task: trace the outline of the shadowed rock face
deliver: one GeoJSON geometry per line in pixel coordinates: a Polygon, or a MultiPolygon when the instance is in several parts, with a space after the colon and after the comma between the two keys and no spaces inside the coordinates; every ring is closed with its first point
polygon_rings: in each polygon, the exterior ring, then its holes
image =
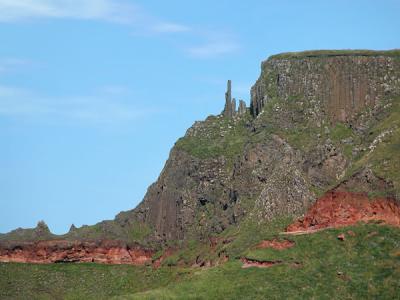
{"type": "Polygon", "coordinates": [[[319,115],[334,121],[348,121],[358,112],[367,107],[373,107],[387,94],[400,90],[400,63],[398,59],[388,56],[343,56],[318,57],[282,58],[277,57],[269,59],[262,64],[262,74],[251,90],[251,108],[254,116],[260,114],[266,104],[274,98],[286,99],[295,98],[314,102],[319,106],[319,115]]]}
{"type": "Polygon", "coordinates": [[[151,224],[157,235],[157,240],[184,239],[192,236],[205,238],[211,234],[219,233],[231,225],[236,224],[251,211],[256,211],[255,218],[262,220],[269,220],[278,215],[298,215],[311,205],[315,195],[309,190],[310,186],[305,179],[305,174],[301,170],[301,159],[293,148],[276,135],[264,142],[247,147],[242,155],[237,158],[231,170],[227,166],[227,161],[223,157],[212,159],[199,159],[177,149],[173,149],[164,169],[157,182],[150,187],[143,201],[132,213],[143,222],[151,224]]]}
{"type": "Polygon", "coordinates": [[[29,242],[0,242],[0,262],[40,263],[93,262],[107,264],[122,264],[143,265],[147,263],[151,263],[154,251],[136,246],[129,246],[125,243],[117,241],[107,241],[87,242],[77,241],[53,240],[51,241],[29,242]]]}

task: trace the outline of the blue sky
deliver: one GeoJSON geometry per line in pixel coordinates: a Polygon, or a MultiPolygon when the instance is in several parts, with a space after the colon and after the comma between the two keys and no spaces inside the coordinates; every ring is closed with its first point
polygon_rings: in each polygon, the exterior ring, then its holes
{"type": "Polygon", "coordinates": [[[275,1],[188,1],[58,0],[0,0],[0,232],[6,232],[17,227],[34,227],[38,221],[44,219],[54,233],[65,233],[72,223],[79,226],[113,218],[119,211],[131,209],[140,202],[150,184],[155,181],[165,162],[174,143],[195,120],[201,120],[212,114],[217,114],[223,109],[226,80],[233,79],[233,95],[249,102],[249,89],[259,75],[261,61],[274,53],[313,49],[385,49],[400,48],[400,1],[289,0],[275,1]]]}

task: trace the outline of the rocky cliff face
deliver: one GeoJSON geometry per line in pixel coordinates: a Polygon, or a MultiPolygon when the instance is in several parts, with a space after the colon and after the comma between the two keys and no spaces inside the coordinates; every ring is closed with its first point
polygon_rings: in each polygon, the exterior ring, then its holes
{"type": "MultiPolygon", "coordinates": [[[[209,118],[203,122],[196,123],[175,146],[159,179],[149,190],[143,202],[135,212],[140,214],[141,220],[154,226],[158,239],[183,239],[197,234],[204,235],[221,232],[230,225],[239,223],[242,218],[248,215],[259,221],[267,220],[280,215],[301,215],[313,202],[317,195],[345,180],[353,180],[354,184],[352,188],[367,192],[379,176],[372,170],[377,167],[372,163],[360,162],[361,157],[368,161],[366,148],[372,146],[371,136],[377,138],[384,130],[373,129],[385,118],[397,111],[398,99],[400,92],[400,60],[397,52],[369,53],[342,52],[326,53],[317,52],[292,55],[278,55],[263,62],[261,76],[251,90],[251,111],[255,119],[247,115],[229,119],[220,116],[209,118]],[[371,175],[368,185],[355,175],[353,168],[371,175]]],[[[386,186],[374,191],[397,193],[386,186]]],[[[389,186],[394,178],[383,177],[389,186]]],[[[392,130],[397,130],[396,124],[391,124],[392,130]]]]}
{"type": "Polygon", "coordinates": [[[131,241],[154,245],[165,244],[176,240],[205,239],[247,219],[261,223],[279,216],[301,216],[314,202],[317,197],[338,186],[348,191],[375,194],[400,199],[400,62],[399,51],[379,52],[328,51],[276,55],[263,63],[261,75],[251,90],[251,110],[242,108],[242,114],[211,116],[202,122],[196,122],[174,146],[167,162],[156,183],[150,186],[141,204],[132,211],[120,213],[114,221],[108,221],[84,228],[75,228],[63,238],[68,239],[103,238],[131,241]]]}
{"type": "Polygon", "coordinates": [[[262,75],[251,90],[251,100],[252,112],[255,116],[262,112],[263,108],[271,99],[276,98],[287,100],[291,98],[300,98],[314,103],[319,110],[314,112],[316,117],[345,122],[351,119],[357,113],[368,107],[373,107],[383,100],[385,96],[400,89],[400,81],[399,72],[400,62],[396,56],[391,56],[387,53],[367,55],[363,52],[347,53],[331,53],[318,52],[301,55],[277,55],[262,63],[262,75]]]}

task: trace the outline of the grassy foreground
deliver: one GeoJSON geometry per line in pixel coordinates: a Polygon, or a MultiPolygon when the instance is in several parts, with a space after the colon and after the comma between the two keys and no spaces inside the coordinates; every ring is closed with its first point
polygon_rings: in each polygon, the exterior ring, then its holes
{"type": "Polygon", "coordinates": [[[269,268],[253,268],[243,269],[240,259],[233,259],[222,265],[210,268],[164,267],[156,270],[150,267],[113,266],[90,264],[65,264],[43,265],[17,264],[0,264],[0,299],[108,299],[114,297],[118,299],[379,299],[400,299],[400,229],[374,224],[369,224],[320,232],[315,234],[289,237],[296,243],[294,247],[285,250],[261,249],[250,248],[241,253],[245,257],[262,261],[280,260],[282,263],[269,268]],[[341,241],[336,238],[341,233],[345,233],[345,240],[341,241]]]}

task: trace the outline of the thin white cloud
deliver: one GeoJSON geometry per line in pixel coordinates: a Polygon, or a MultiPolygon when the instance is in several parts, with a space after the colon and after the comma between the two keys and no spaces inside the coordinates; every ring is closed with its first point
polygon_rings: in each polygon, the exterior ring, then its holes
{"type": "Polygon", "coordinates": [[[5,73],[11,72],[23,67],[30,65],[31,65],[31,62],[27,60],[15,58],[0,58],[0,74],[5,73]]]}
{"type": "Polygon", "coordinates": [[[136,31],[138,30],[147,33],[177,33],[186,32],[190,30],[188,26],[172,22],[168,22],[160,20],[150,15],[138,6],[130,2],[119,0],[0,0],[0,22],[16,22],[28,20],[43,19],[49,18],[52,19],[71,19],[92,20],[105,21],[124,24],[133,26],[136,31]]]}
{"type": "Polygon", "coordinates": [[[118,22],[129,22],[134,21],[136,13],[136,7],[131,4],[112,0],[0,0],[0,21],[5,22],[14,22],[28,19],[45,18],[67,18],[95,20],[102,20],[118,22]]]}
{"type": "Polygon", "coordinates": [[[202,45],[197,46],[188,48],[187,51],[189,55],[195,58],[213,58],[219,56],[224,55],[238,51],[240,48],[239,44],[231,40],[227,40],[221,39],[223,40],[218,40],[210,41],[202,45]]]}
{"type": "Polygon", "coordinates": [[[80,121],[95,124],[109,124],[129,121],[133,121],[162,112],[161,109],[154,107],[144,107],[125,99],[130,98],[130,96],[121,97],[122,89],[114,90],[107,92],[108,88],[104,89],[99,89],[102,93],[85,96],[53,97],[41,96],[27,90],[6,86],[0,86],[0,117],[23,118],[47,118],[58,121],[80,121]],[[117,91],[118,97],[116,97],[115,91],[117,91]]]}
{"type": "Polygon", "coordinates": [[[6,22],[11,23],[25,21],[31,21],[47,19],[66,19],[87,20],[119,23],[130,27],[133,35],[142,35],[146,36],[158,35],[190,33],[192,38],[205,41],[196,46],[181,46],[183,50],[192,57],[197,58],[212,58],[234,52],[240,48],[236,41],[218,30],[206,32],[202,29],[197,28],[161,19],[151,15],[137,5],[128,0],[0,0],[0,22],[6,22]]]}

